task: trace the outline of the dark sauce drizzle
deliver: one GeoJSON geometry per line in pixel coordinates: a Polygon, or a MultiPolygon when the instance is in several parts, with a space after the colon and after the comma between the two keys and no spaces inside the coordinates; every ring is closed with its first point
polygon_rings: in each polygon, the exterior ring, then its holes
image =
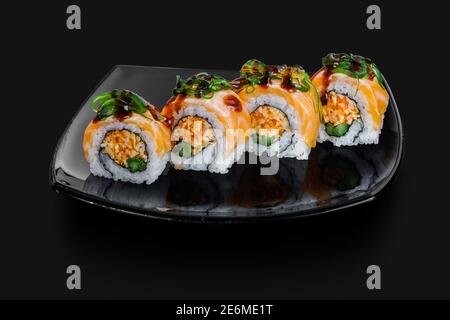
{"type": "Polygon", "coordinates": [[[331,69],[325,67],[324,70],[324,81],[322,94],[320,98],[322,106],[323,105],[327,105],[328,99],[327,93],[330,82],[330,79],[333,73],[331,69]]]}
{"type": "Polygon", "coordinates": [[[242,105],[239,99],[235,96],[231,94],[228,95],[227,95],[223,98],[223,102],[234,111],[239,112],[243,111],[242,110],[242,105]]]}
{"type": "Polygon", "coordinates": [[[174,124],[174,118],[175,114],[177,114],[182,107],[182,104],[186,98],[186,96],[181,94],[177,96],[172,96],[168,101],[164,109],[163,114],[165,117],[164,123],[171,129],[174,124]]]}

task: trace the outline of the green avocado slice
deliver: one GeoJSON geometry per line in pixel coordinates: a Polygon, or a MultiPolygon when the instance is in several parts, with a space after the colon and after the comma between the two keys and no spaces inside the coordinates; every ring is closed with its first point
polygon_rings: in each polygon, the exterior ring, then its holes
{"type": "Polygon", "coordinates": [[[257,143],[268,147],[272,145],[274,141],[274,138],[270,136],[262,135],[256,133],[252,135],[252,137],[257,143]]]}
{"type": "Polygon", "coordinates": [[[348,131],[350,127],[350,125],[343,123],[345,124],[341,124],[334,126],[328,123],[328,124],[325,125],[325,130],[326,132],[329,136],[340,137],[344,136],[348,131]]]}
{"type": "Polygon", "coordinates": [[[146,169],[146,163],[144,159],[138,158],[130,158],[127,160],[127,164],[128,168],[132,173],[145,171],[146,169]]]}
{"type": "Polygon", "coordinates": [[[192,146],[188,143],[183,141],[181,142],[180,142],[178,146],[179,148],[178,155],[183,158],[189,158],[192,156],[193,150],[192,146]]]}

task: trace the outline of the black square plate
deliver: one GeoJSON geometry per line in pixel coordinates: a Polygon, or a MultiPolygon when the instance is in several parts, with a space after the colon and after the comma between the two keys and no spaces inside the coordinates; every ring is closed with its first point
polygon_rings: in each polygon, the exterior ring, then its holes
{"type": "MultiPolygon", "coordinates": [[[[162,107],[169,97],[177,75],[185,78],[201,71],[190,69],[132,66],[115,66],[82,105],[58,142],[50,169],[51,186],[57,191],[98,206],[126,213],[167,220],[197,222],[217,222],[224,223],[302,217],[342,209],[370,201],[384,188],[397,172],[403,153],[404,138],[400,116],[392,93],[386,81],[386,87],[390,95],[390,104],[387,111],[379,144],[337,148],[328,143],[320,144],[312,151],[308,161],[299,161],[292,159],[281,159],[278,172],[275,176],[260,176],[259,171],[262,164],[237,164],[225,175],[191,171],[177,171],[169,167],[155,183],[149,186],[118,182],[91,175],[82,151],[82,139],[85,128],[94,115],[88,104],[91,98],[96,94],[118,88],[134,91],[158,107],[162,107]]],[[[232,80],[239,74],[235,71],[201,70],[221,75],[232,80]]]]}

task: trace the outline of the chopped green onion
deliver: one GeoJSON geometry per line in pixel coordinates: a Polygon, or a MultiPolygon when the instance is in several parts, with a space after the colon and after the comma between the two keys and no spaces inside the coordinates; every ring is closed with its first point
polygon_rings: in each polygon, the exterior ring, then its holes
{"type": "Polygon", "coordinates": [[[322,114],[320,98],[317,88],[314,85],[309,78],[306,80],[307,82],[313,90],[315,94],[316,99],[315,104],[315,111],[319,114],[319,118],[322,119],[322,114]]]}
{"type": "Polygon", "coordinates": [[[249,94],[253,93],[255,90],[255,86],[251,85],[248,85],[246,88],[246,93],[249,94]]]}
{"type": "Polygon", "coordinates": [[[255,90],[253,87],[262,83],[266,83],[272,80],[282,80],[288,87],[296,89],[303,92],[308,92],[310,89],[309,75],[304,70],[301,66],[296,65],[292,66],[282,65],[266,65],[260,61],[255,59],[247,61],[241,68],[240,73],[241,77],[233,81],[234,89],[238,91],[245,87],[247,94],[251,93],[255,90]]]}
{"type": "Polygon", "coordinates": [[[103,93],[95,97],[91,100],[90,105],[93,111],[97,113],[98,118],[102,120],[114,115],[119,112],[121,112],[124,110],[136,113],[142,115],[146,113],[149,108],[148,102],[136,94],[128,90],[122,90],[116,89],[111,91],[103,93]]]}
{"type": "Polygon", "coordinates": [[[232,88],[231,83],[222,77],[203,72],[195,75],[191,77],[184,81],[180,76],[177,76],[177,82],[176,86],[173,90],[173,94],[176,95],[194,96],[198,98],[210,99],[214,96],[215,92],[223,90],[227,90],[232,88]]]}
{"type": "Polygon", "coordinates": [[[382,84],[382,79],[381,74],[375,64],[368,58],[356,55],[343,53],[339,54],[334,53],[330,53],[322,59],[322,63],[324,67],[330,70],[334,73],[341,73],[353,78],[360,79],[366,79],[374,75],[377,79],[381,86],[382,84]]]}
{"type": "Polygon", "coordinates": [[[373,63],[371,64],[371,68],[377,80],[380,85],[380,86],[384,88],[383,78],[380,71],[379,70],[377,66],[373,63]]]}
{"type": "Polygon", "coordinates": [[[110,104],[106,104],[102,105],[101,109],[97,112],[97,117],[102,120],[103,120],[113,115],[116,111],[116,105],[113,103],[108,103],[110,104]]]}

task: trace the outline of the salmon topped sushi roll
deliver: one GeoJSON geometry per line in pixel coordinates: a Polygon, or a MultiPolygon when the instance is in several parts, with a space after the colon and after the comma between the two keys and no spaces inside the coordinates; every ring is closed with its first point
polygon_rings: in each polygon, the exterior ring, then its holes
{"type": "Polygon", "coordinates": [[[241,67],[240,77],[232,82],[235,89],[250,114],[252,127],[251,137],[248,144],[249,151],[260,155],[265,153],[269,156],[296,158],[300,160],[307,159],[311,149],[315,146],[320,124],[320,113],[318,94],[310,80],[309,75],[299,66],[288,66],[284,65],[278,66],[267,65],[257,60],[250,60],[241,67]]]}
{"type": "Polygon", "coordinates": [[[233,91],[230,83],[222,77],[205,73],[200,73],[185,80],[178,77],[176,86],[173,91],[173,95],[162,110],[162,114],[166,119],[166,123],[173,129],[171,139],[174,144],[170,157],[175,169],[206,171],[221,173],[227,173],[232,164],[240,158],[245,150],[245,146],[250,125],[250,117],[239,96],[233,91]]]}
{"type": "Polygon", "coordinates": [[[318,90],[321,99],[323,115],[319,138],[319,142],[330,141],[336,146],[367,144],[377,144],[383,123],[383,119],[389,103],[389,95],[384,86],[382,76],[378,68],[370,59],[351,54],[338,54],[330,53],[322,59],[323,67],[312,77],[312,81],[318,90]]]}
{"type": "Polygon", "coordinates": [[[162,117],[155,107],[133,92],[126,90],[113,90],[96,96],[91,102],[92,109],[96,112],[96,116],[89,124],[85,130],[83,141],[84,154],[90,165],[90,170],[93,175],[107,178],[135,183],[145,183],[150,184],[156,180],[165,168],[169,158],[168,154],[171,148],[170,135],[170,130],[165,124],[162,117]]]}

